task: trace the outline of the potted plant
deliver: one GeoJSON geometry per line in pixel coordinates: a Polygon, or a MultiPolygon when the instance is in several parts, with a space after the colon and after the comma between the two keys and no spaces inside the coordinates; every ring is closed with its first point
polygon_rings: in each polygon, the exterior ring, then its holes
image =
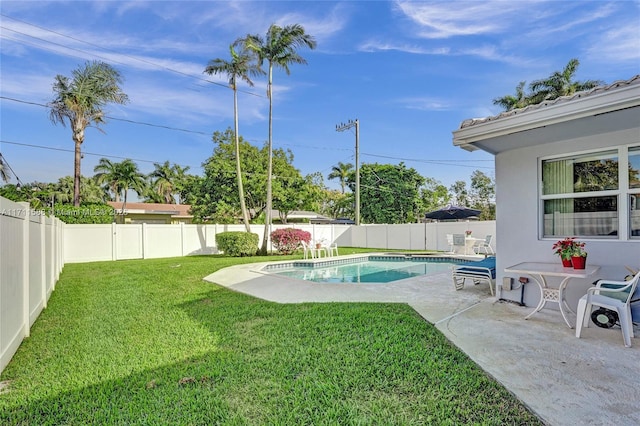
{"type": "Polygon", "coordinates": [[[572,264],[574,269],[585,269],[586,265],[587,252],[584,250],[585,242],[575,242],[572,250],[571,259],[572,264]]]}
{"type": "Polygon", "coordinates": [[[470,230],[466,230],[465,233],[466,237],[470,237],[472,233],[472,231],[470,230]]]}
{"type": "Polygon", "coordinates": [[[576,237],[565,237],[564,239],[560,240],[553,244],[552,248],[555,254],[559,255],[562,261],[563,267],[572,267],[572,257],[574,250],[574,246],[577,244],[582,244],[584,247],[584,243],[580,243],[576,242],[576,237]]]}

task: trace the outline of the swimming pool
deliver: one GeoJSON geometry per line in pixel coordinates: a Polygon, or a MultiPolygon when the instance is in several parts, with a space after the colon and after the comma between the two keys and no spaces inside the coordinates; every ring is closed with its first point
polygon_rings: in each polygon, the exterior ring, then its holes
{"type": "Polygon", "coordinates": [[[445,257],[433,257],[423,256],[419,257],[403,256],[366,256],[349,259],[331,260],[311,262],[300,261],[282,265],[271,265],[267,267],[268,271],[282,276],[320,283],[361,283],[366,284],[387,283],[418,276],[434,274],[449,271],[453,265],[461,262],[461,260],[445,257]]]}

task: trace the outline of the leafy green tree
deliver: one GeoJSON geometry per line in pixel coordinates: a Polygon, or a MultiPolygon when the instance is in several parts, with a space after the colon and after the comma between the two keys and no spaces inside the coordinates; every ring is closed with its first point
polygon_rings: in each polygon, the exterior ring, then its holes
{"type": "Polygon", "coordinates": [[[477,170],[472,173],[471,180],[471,197],[472,207],[481,211],[479,219],[484,220],[491,220],[495,219],[495,184],[492,178],[479,170],[477,170]]]}
{"type": "MultiPolygon", "coordinates": [[[[232,223],[236,223],[235,218],[241,214],[235,167],[235,134],[230,128],[223,132],[216,131],[213,135],[214,150],[212,156],[203,163],[204,176],[197,184],[195,190],[192,194],[192,213],[195,219],[200,221],[217,220],[219,216],[226,220],[234,219],[232,223]]],[[[263,210],[265,203],[265,186],[264,188],[266,158],[264,162],[261,150],[247,142],[240,136],[238,142],[240,146],[239,150],[244,184],[247,207],[253,220],[263,210]]]]}
{"type": "Polygon", "coordinates": [[[229,80],[229,84],[233,91],[234,111],[234,119],[235,151],[237,183],[240,205],[244,224],[247,232],[251,232],[249,220],[249,214],[247,209],[245,200],[241,167],[238,122],[237,87],[237,80],[238,78],[246,82],[249,86],[253,86],[253,82],[249,77],[265,73],[255,62],[255,56],[250,55],[244,47],[240,52],[236,52],[232,44],[230,50],[231,60],[229,61],[219,58],[211,60],[205,70],[205,72],[211,75],[216,74],[226,74],[229,80]]]}
{"type": "Polygon", "coordinates": [[[106,195],[108,195],[94,177],[89,177],[81,176],[81,196],[82,204],[104,204],[107,199],[106,195]]]}
{"type": "Polygon", "coordinates": [[[455,200],[455,204],[461,206],[469,206],[469,196],[466,182],[460,180],[455,182],[450,188],[451,191],[455,200]]]}
{"type": "MultiPolygon", "coordinates": [[[[420,187],[424,184],[425,180],[415,169],[406,167],[402,161],[399,165],[383,164],[363,164],[360,169],[361,217],[364,222],[373,223],[407,223],[416,221],[416,213],[419,209],[420,204],[420,187]]],[[[349,185],[353,191],[355,183],[355,173],[349,179],[349,185]]]]}
{"type": "Polygon", "coordinates": [[[13,184],[6,184],[0,187],[0,196],[15,202],[28,201],[25,195],[21,190],[23,188],[19,188],[13,184]]]}
{"type": "Polygon", "coordinates": [[[74,193],[73,202],[75,206],[80,206],[81,146],[85,139],[85,128],[92,124],[101,131],[100,125],[104,123],[104,108],[108,103],[124,104],[128,101],[128,97],[121,89],[122,78],[119,72],[104,62],[95,61],[87,62],[81,67],[73,71],[73,79],[57,74],[54,82],[53,89],[56,95],[53,101],[48,104],[50,111],[50,117],[54,124],[59,123],[65,126],[67,120],[72,130],[72,137],[75,146],[74,169],[74,193]]]}
{"type": "Polygon", "coordinates": [[[185,173],[184,177],[181,181],[178,191],[179,200],[180,204],[186,204],[191,205],[195,204],[201,185],[202,185],[203,177],[189,174],[185,173]]]}
{"type": "Polygon", "coordinates": [[[283,69],[288,75],[290,74],[289,65],[294,64],[307,64],[306,60],[297,53],[297,49],[301,47],[316,48],[316,43],[313,37],[307,34],[302,26],[298,24],[282,27],[272,24],[267,31],[266,38],[259,35],[248,35],[244,38],[238,39],[236,43],[241,44],[256,55],[258,64],[261,67],[265,60],[268,64],[268,82],[267,95],[269,99],[269,122],[267,176],[264,236],[260,254],[267,255],[267,243],[269,232],[269,226],[271,222],[273,158],[272,150],[273,96],[273,66],[283,69]]]}
{"type": "Polygon", "coordinates": [[[420,190],[420,197],[422,202],[421,207],[421,213],[424,213],[435,210],[450,203],[451,196],[447,188],[440,182],[432,178],[425,178],[425,185],[420,190]]]}
{"type": "Polygon", "coordinates": [[[344,195],[346,184],[347,186],[347,180],[354,167],[352,163],[346,163],[338,162],[338,164],[332,167],[332,169],[328,176],[328,180],[338,179],[341,186],[341,190],[344,195]]]}

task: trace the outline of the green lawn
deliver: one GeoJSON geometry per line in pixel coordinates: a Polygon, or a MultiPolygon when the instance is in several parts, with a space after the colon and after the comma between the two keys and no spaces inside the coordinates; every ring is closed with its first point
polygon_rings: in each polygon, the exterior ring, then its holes
{"type": "MultiPolygon", "coordinates": [[[[402,304],[345,303],[282,305],[257,299],[202,281],[203,277],[221,268],[239,263],[264,261],[268,258],[231,258],[207,256],[166,259],[107,262],[66,265],[48,305],[0,378],[7,385],[0,394],[0,425],[90,424],[271,425],[395,425],[542,424],[535,416],[410,308],[402,304]]],[[[285,258],[270,256],[271,261],[285,258]]]]}

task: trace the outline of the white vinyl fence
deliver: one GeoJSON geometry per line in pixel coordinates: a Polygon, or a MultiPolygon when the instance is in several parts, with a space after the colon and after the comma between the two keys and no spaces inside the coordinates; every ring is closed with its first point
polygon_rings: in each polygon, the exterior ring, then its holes
{"type": "Polygon", "coordinates": [[[44,216],[42,211],[29,209],[28,203],[16,203],[0,197],[0,372],[7,365],[25,337],[29,336],[31,327],[40,313],[46,306],[64,264],[62,240],[64,225],[58,218],[44,216]]]}
{"type": "MultiPolygon", "coordinates": [[[[232,231],[245,231],[244,225],[148,224],[121,224],[77,225],[67,224],[64,232],[65,262],[72,263],[113,260],[158,258],[219,253],[214,240],[217,233],[232,231]]],[[[362,247],[382,249],[429,250],[449,250],[446,234],[463,233],[469,229],[474,237],[483,238],[487,235],[495,235],[495,221],[465,222],[354,226],[348,225],[325,225],[303,224],[272,225],[271,230],[291,227],[311,232],[312,240],[327,243],[335,242],[342,247],[362,247]]],[[[252,232],[258,234],[261,246],[264,225],[252,225],[252,232]]],[[[267,246],[272,250],[271,241],[267,246]]],[[[492,244],[495,250],[495,240],[492,244]]]]}
{"type": "MultiPolygon", "coordinates": [[[[218,253],[215,238],[218,233],[233,231],[245,231],[244,225],[167,224],[113,224],[85,225],[67,224],[65,228],[64,240],[65,252],[65,262],[72,263],[111,260],[159,258],[218,253]]],[[[350,225],[326,225],[290,224],[288,225],[272,225],[271,231],[281,228],[296,228],[309,231],[314,241],[332,242],[349,230],[350,225]]],[[[259,246],[261,245],[265,225],[252,225],[251,231],[259,236],[259,246]]],[[[268,240],[269,250],[273,248],[268,240]]]]}

